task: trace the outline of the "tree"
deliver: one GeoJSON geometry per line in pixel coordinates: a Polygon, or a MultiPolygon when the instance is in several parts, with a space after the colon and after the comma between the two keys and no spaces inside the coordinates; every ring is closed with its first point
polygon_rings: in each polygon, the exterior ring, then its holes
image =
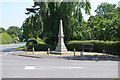
{"type": "Polygon", "coordinates": [[[107,3],[103,2],[105,3],[101,3],[100,6],[99,4],[96,10],[95,11],[97,15],[104,15],[108,13],[113,12],[114,9],[116,9],[116,5],[115,4],[111,4],[107,3]]]}
{"type": "Polygon", "coordinates": [[[0,27],[0,33],[2,33],[6,31],[4,28],[0,27]]]}
{"type": "Polygon", "coordinates": [[[22,32],[20,28],[16,26],[11,26],[7,29],[7,33],[11,35],[13,38],[17,37],[21,38],[22,36],[22,32]]]}
{"type": "Polygon", "coordinates": [[[23,35],[25,39],[34,38],[36,39],[43,31],[43,24],[41,20],[42,20],[41,17],[42,16],[35,16],[31,15],[33,16],[28,17],[24,22],[22,26],[23,31],[23,35]]]}
{"type": "Polygon", "coordinates": [[[3,44],[9,44],[14,43],[14,40],[13,39],[8,33],[4,32],[5,33],[0,33],[0,38],[1,42],[0,40],[0,45],[3,44]]]}
{"type": "MultiPolygon", "coordinates": [[[[113,41],[111,40],[118,41],[120,40],[120,34],[119,36],[120,32],[120,11],[119,13],[120,9],[120,8],[117,8],[113,9],[115,8],[111,9],[112,10],[105,13],[106,14],[101,14],[100,16],[100,14],[95,16],[91,16],[88,21],[88,27],[91,27],[93,35],[93,39],[104,40],[106,40],[113,41]]],[[[106,7],[104,8],[108,9],[106,8],[110,7],[108,6],[113,4],[110,4],[103,7],[102,8],[106,7]]],[[[101,6],[103,5],[98,5],[101,6]]],[[[105,3],[107,4],[109,3],[105,3]]]]}
{"type": "Polygon", "coordinates": [[[40,34],[39,32],[37,36],[43,39],[45,39],[45,42],[49,44],[55,44],[57,43],[57,39],[59,23],[60,19],[64,20],[63,21],[64,31],[65,37],[65,41],[74,39],[74,34],[76,30],[77,32],[77,28],[76,27],[80,28],[81,26],[81,22],[84,22],[82,15],[81,9],[83,8],[87,14],[90,14],[90,8],[91,10],[90,3],[87,1],[89,0],[86,0],[82,2],[34,2],[34,6],[39,6],[40,9],[39,9],[37,13],[34,14],[35,16],[30,18],[30,17],[25,20],[29,20],[23,23],[23,31],[25,36],[28,37],[32,36],[33,37],[31,33],[34,33],[34,30],[32,32],[32,26],[31,22],[33,19],[33,21],[36,25],[34,18],[34,17],[38,18],[39,17],[35,17],[38,16],[42,19],[38,21],[40,22],[38,23],[42,23],[42,25],[38,24],[37,27],[34,26],[33,29],[37,29],[39,26],[41,31],[41,32],[40,34]],[[43,33],[42,31],[43,28],[43,33]]]}

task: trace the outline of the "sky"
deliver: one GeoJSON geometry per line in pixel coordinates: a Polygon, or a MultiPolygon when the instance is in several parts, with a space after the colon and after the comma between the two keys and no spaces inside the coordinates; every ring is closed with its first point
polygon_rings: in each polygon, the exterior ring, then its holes
{"type": "MultiPolygon", "coordinates": [[[[10,1],[6,0],[0,0],[0,27],[2,27],[6,29],[7,29],[11,26],[16,26],[21,27],[24,20],[28,17],[25,13],[26,12],[26,8],[31,7],[33,4],[33,0],[8,0],[10,1]]],[[[91,4],[91,15],[95,15],[96,13],[94,11],[97,7],[99,5],[104,2],[106,2],[112,4],[116,4],[118,7],[118,3],[120,0],[89,0],[91,4]]],[[[83,10],[82,10],[85,21],[87,21],[87,20],[89,17],[89,15],[86,15],[83,10]]]]}

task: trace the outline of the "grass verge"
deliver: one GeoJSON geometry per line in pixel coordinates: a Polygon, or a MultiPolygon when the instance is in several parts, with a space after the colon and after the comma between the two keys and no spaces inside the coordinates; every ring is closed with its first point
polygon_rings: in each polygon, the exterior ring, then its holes
{"type": "Polygon", "coordinates": [[[20,50],[20,51],[24,50],[25,46],[25,45],[18,48],[16,48],[16,50],[20,50]]]}

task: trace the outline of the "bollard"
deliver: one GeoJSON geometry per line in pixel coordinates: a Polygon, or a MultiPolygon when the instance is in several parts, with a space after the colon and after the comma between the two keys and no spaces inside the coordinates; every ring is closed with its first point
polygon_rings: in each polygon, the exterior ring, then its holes
{"type": "Polygon", "coordinates": [[[83,56],[84,51],[83,49],[80,53],[80,56],[83,56]]]}
{"type": "Polygon", "coordinates": [[[74,47],[74,55],[75,57],[75,53],[76,49],[74,47]]]}
{"type": "Polygon", "coordinates": [[[50,52],[50,48],[48,48],[48,51],[47,53],[49,56],[50,52]]]}
{"type": "Polygon", "coordinates": [[[103,50],[103,55],[105,55],[105,50],[103,50]]]}
{"type": "Polygon", "coordinates": [[[33,55],[34,53],[34,46],[33,48],[33,55]]]}
{"type": "Polygon", "coordinates": [[[25,45],[25,53],[27,53],[27,49],[25,45]]]}
{"type": "Polygon", "coordinates": [[[84,51],[83,49],[80,53],[81,59],[84,60],[83,55],[84,51]]]}
{"type": "Polygon", "coordinates": [[[13,49],[12,54],[14,54],[15,50],[14,51],[13,49]]]}
{"type": "Polygon", "coordinates": [[[106,59],[109,60],[109,56],[110,55],[106,54],[106,59]]]}

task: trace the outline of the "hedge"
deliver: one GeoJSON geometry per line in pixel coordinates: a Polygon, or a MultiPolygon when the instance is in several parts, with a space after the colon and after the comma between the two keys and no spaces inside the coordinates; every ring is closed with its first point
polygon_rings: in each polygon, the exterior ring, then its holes
{"type": "Polygon", "coordinates": [[[37,44],[47,44],[44,42],[45,41],[40,38],[34,39],[36,38],[30,38],[26,40],[28,41],[26,42],[32,42],[33,40],[33,44],[35,41],[35,45],[37,41],[37,44]]]}
{"type": "Polygon", "coordinates": [[[48,49],[48,47],[46,43],[42,40],[39,38],[36,39],[33,38],[29,39],[28,38],[26,45],[28,51],[31,51],[34,46],[35,51],[44,51],[48,49]]]}
{"type": "Polygon", "coordinates": [[[98,52],[103,52],[104,49],[106,53],[115,54],[120,55],[120,41],[103,41],[93,40],[89,40],[87,41],[69,41],[66,43],[67,49],[73,51],[74,47],[77,51],[80,51],[82,48],[84,44],[94,44],[93,50],[91,51],[98,52]]]}
{"type": "Polygon", "coordinates": [[[35,40],[29,40],[26,42],[26,46],[29,46],[34,44],[38,44],[39,43],[35,40]]]}
{"type": "Polygon", "coordinates": [[[28,45],[27,50],[31,51],[34,46],[34,50],[37,51],[47,51],[49,47],[47,44],[34,44],[29,46],[28,45]]]}
{"type": "MultiPolygon", "coordinates": [[[[90,40],[86,41],[68,41],[66,44],[66,46],[69,51],[73,51],[75,47],[76,51],[81,51],[83,46],[86,44],[94,44],[93,49],[92,51],[95,52],[103,52],[104,49],[106,53],[120,55],[120,41],[105,41],[93,40],[90,40]]],[[[46,44],[31,44],[33,45],[29,45],[28,48],[27,46],[28,50],[32,50],[33,46],[36,52],[37,51],[47,51],[49,47],[50,48],[53,49],[51,48],[55,46],[53,45],[50,46],[46,44]]],[[[53,50],[55,50],[54,48],[53,50]]]]}

